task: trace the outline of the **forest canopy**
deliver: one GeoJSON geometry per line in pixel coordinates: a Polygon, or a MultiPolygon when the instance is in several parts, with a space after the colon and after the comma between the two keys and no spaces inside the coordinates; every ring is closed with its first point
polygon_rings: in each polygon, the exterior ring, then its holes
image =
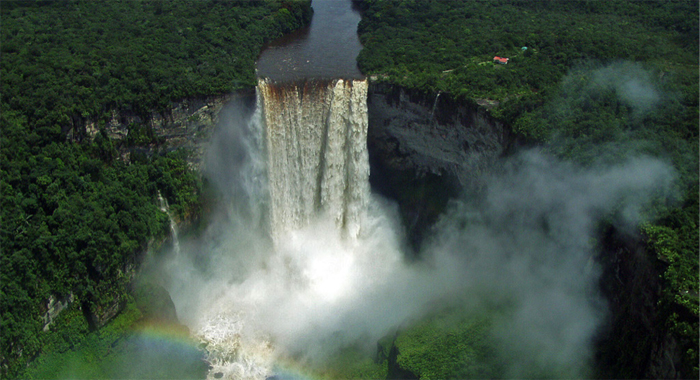
{"type": "MultiPolygon", "coordinates": [[[[307,24],[311,18],[310,0],[151,0],[3,0],[0,6],[0,88],[0,360],[1,377],[23,377],[28,365],[43,353],[76,350],[86,340],[103,352],[113,349],[94,342],[103,320],[114,305],[129,302],[120,318],[130,321],[140,318],[127,290],[131,272],[151,239],[162,239],[169,233],[168,215],[160,209],[159,194],[167,200],[177,219],[202,207],[203,182],[186,163],[187,152],[169,152],[137,125],[123,144],[148,147],[150,153],[122,161],[118,145],[102,130],[92,137],[85,132],[85,124],[103,125],[112,111],[128,111],[143,116],[164,110],[183,98],[227,93],[256,85],[254,63],[265,42],[307,24]],[[73,298],[73,306],[51,325],[46,325],[47,300],[73,298]]],[[[698,377],[698,5],[692,0],[576,0],[542,1],[514,0],[355,0],[364,12],[358,31],[364,47],[358,58],[359,69],[378,80],[448,96],[473,104],[486,104],[489,112],[511,127],[525,144],[538,146],[559,157],[586,165],[601,161],[612,162],[629,155],[649,155],[671,161],[679,175],[675,201],[653,203],[646,211],[654,221],[637,227],[662,282],[658,304],[664,331],[670,331],[682,346],[683,372],[698,377]],[[505,65],[493,62],[495,56],[510,58],[505,65]]],[[[630,371],[639,361],[635,352],[624,353],[614,374],[632,376],[630,371]]],[[[628,331],[617,343],[616,352],[637,350],[634,331],[628,331]]],[[[431,336],[429,325],[415,336],[431,336]]]]}
{"type": "Polygon", "coordinates": [[[200,178],[186,163],[187,152],[167,153],[150,139],[127,136],[129,146],[147,145],[152,154],[137,156],[126,162],[119,157],[117,145],[102,128],[93,138],[84,133],[87,122],[102,125],[112,111],[128,111],[144,116],[167,109],[173,101],[195,96],[221,94],[255,86],[254,62],[264,43],[310,22],[311,15],[310,1],[235,1],[227,0],[113,1],[109,0],[5,1],[0,6],[1,38],[0,83],[3,89],[0,104],[0,187],[2,194],[0,212],[0,372],[3,377],[20,377],[29,362],[44,351],[73,349],[89,330],[99,329],[112,308],[128,300],[127,287],[140,256],[152,238],[162,239],[169,232],[168,216],[159,208],[160,193],[170,204],[176,219],[198,211],[202,187],[200,178]],[[81,308],[87,330],[72,330],[70,322],[45,325],[48,299],[60,300],[72,297],[81,308]],[[66,138],[70,130],[75,138],[66,138]]]}
{"type": "MultiPolygon", "coordinates": [[[[656,202],[645,210],[651,221],[637,228],[646,244],[646,251],[662,278],[662,289],[658,304],[662,331],[671,331],[683,346],[682,371],[690,377],[698,377],[698,78],[698,3],[685,0],[633,1],[623,0],[601,1],[574,0],[552,1],[495,0],[489,1],[415,0],[359,0],[364,15],[358,29],[364,47],[357,60],[361,70],[375,79],[433,93],[439,93],[486,107],[492,115],[508,124],[526,145],[535,145],[561,158],[585,165],[620,162],[624,157],[646,155],[672,162],[679,176],[676,186],[677,200],[656,202]],[[496,61],[495,57],[509,58],[507,64],[496,61]]],[[[640,364],[632,353],[619,357],[608,376],[639,377],[640,364]]],[[[650,345],[633,339],[634,332],[627,331],[617,344],[618,353],[640,344],[636,349],[648,349],[650,345]]]]}

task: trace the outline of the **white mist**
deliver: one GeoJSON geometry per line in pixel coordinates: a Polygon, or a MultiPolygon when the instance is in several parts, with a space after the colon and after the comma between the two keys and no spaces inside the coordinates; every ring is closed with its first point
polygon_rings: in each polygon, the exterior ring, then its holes
{"type": "Polygon", "coordinates": [[[494,303],[509,305],[491,335],[505,357],[513,358],[508,376],[521,377],[531,365],[552,368],[564,377],[584,376],[592,351],[591,340],[606,310],[595,290],[599,270],[592,264],[594,229],[599,218],[614,209],[634,210],[655,191],[668,189],[674,176],[667,165],[649,158],[632,159],[616,167],[581,168],[533,153],[515,156],[504,172],[489,177],[483,202],[456,202],[437,227],[436,233],[423,249],[421,262],[406,264],[402,251],[403,239],[394,205],[370,194],[368,179],[366,82],[337,80],[280,85],[265,81],[259,82],[257,111],[250,117],[229,114],[232,123],[223,125],[210,152],[207,170],[227,201],[201,240],[182,243],[182,253],[166,264],[167,284],[180,318],[206,346],[212,366],[209,378],[263,379],[272,375],[278,358],[322,359],[327,353],[351,343],[364,342],[370,349],[380,338],[443,304],[458,305],[468,311],[484,310],[494,303]]]}

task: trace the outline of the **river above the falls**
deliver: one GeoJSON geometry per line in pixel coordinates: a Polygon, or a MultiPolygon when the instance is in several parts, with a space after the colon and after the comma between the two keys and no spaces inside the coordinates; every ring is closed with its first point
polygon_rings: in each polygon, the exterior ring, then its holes
{"type": "Polygon", "coordinates": [[[277,81],[291,81],[309,78],[331,79],[335,78],[354,79],[364,78],[357,67],[356,58],[362,48],[357,33],[357,26],[361,18],[359,11],[353,4],[351,0],[313,0],[312,5],[315,13],[309,26],[275,40],[265,46],[256,65],[257,75],[277,81]]]}

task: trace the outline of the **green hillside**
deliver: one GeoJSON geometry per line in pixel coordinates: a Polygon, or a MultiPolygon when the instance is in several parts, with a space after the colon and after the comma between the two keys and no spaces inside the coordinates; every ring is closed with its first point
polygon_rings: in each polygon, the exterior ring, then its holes
{"type": "Polygon", "coordinates": [[[202,183],[185,161],[187,152],[164,153],[157,142],[147,138],[129,138],[119,144],[149,146],[154,155],[134,155],[129,162],[117,158],[117,147],[102,130],[91,140],[84,127],[89,121],[102,128],[111,111],[130,111],[145,117],[152,111],[164,111],[171,102],[192,96],[219,94],[255,86],[254,62],[264,42],[307,24],[312,16],[308,1],[94,1],[7,1],[0,3],[1,32],[0,81],[3,93],[0,103],[0,188],[2,192],[0,223],[0,370],[3,377],[16,378],[37,355],[53,350],[65,351],[75,347],[102,324],[110,309],[130,301],[125,289],[138,258],[152,238],[162,239],[168,232],[167,215],[159,210],[157,195],[160,190],[179,218],[198,210],[202,183]],[[80,305],[85,320],[67,319],[42,332],[48,297],[60,298],[74,295],[73,309],[80,305]]]}

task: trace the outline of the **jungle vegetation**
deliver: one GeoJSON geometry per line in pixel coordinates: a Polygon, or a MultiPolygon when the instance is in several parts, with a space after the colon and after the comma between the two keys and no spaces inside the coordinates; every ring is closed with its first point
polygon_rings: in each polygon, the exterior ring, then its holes
{"type": "MultiPolygon", "coordinates": [[[[142,317],[127,289],[130,271],[150,239],[167,235],[168,217],[158,209],[158,191],[167,199],[178,218],[201,207],[202,182],[186,163],[186,152],[167,153],[143,126],[134,125],[134,134],[120,142],[111,141],[103,129],[92,137],[85,129],[87,122],[102,127],[112,110],[132,111],[146,119],[149,112],[166,110],[173,101],[189,97],[225,93],[255,85],[254,61],[264,43],[310,21],[309,1],[184,0],[152,1],[66,0],[1,1],[0,82],[2,93],[0,100],[0,368],[1,377],[61,377],[62,358],[52,360],[55,354],[98,356],[127,344],[117,337],[142,317]],[[71,294],[76,298],[71,307],[43,332],[47,299],[71,294]],[[152,154],[121,160],[117,152],[123,145],[148,147],[152,154]],[[115,303],[128,303],[112,323],[101,327],[100,317],[115,303]],[[26,369],[41,353],[48,367],[26,369]]],[[[487,104],[492,114],[508,123],[527,143],[536,144],[561,157],[586,164],[601,159],[611,162],[627,154],[648,154],[669,159],[680,174],[677,202],[657,202],[648,211],[654,221],[639,227],[650,258],[656,262],[663,285],[658,307],[667,329],[677,336],[683,348],[683,372],[698,378],[698,3],[686,0],[629,1],[423,0],[362,0],[363,20],[358,29],[364,46],[357,63],[364,72],[390,82],[435,93],[442,92],[468,102],[487,104]],[[624,98],[619,86],[596,81],[602,77],[639,78],[651,97],[624,98]],[[510,57],[508,65],[493,64],[493,56],[510,57]]],[[[424,322],[397,341],[405,349],[401,364],[415,373],[448,378],[456,370],[449,366],[435,367],[444,357],[460,354],[440,347],[456,347],[450,339],[471,341],[483,327],[467,320],[452,323],[462,328],[448,337],[438,320],[424,322]],[[425,347],[414,343],[428,336],[437,348],[424,355],[425,347]],[[430,354],[439,358],[426,363],[430,354]]],[[[121,370],[96,360],[86,373],[93,377],[126,376],[121,370]]],[[[616,373],[633,377],[635,347],[630,346],[616,373]]],[[[385,369],[366,364],[352,373],[385,375],[385,369]]],[[[491,374],[488,369],[459,368],[460,373],[491,374]]]]}
{"type": "MultiPolygon", "coordinates": [[[[638,227],[637,233],[645,245],[645,251],[662,281],[657,308],[661,330],[670,332],[682,346],[682,373],[691,378],[698,377],[698,11],[697,2],[681,0],[637,1],[590,1],[586,0],[544,1],[501,0],[485,1],[419,0],[356,0],[364,12],[358,31],[364,47],[358,58],[358,65],[364,73],[380,80],[432,93],[441,93],[486,107],[492,115],[509,124],[526,145],[535,145],[559,157],[586,165],[603,162],[613,163],[631,155],[650,155],[672,162],[679,176],[676,186],[677,200],[653,202],[645,211],[649,221],[638,227]],[[508,57],[508,64],[495,63],[493,57],[508,57]]],[[[638,377],[644,364],[638,353],[649,351],[649,340],[634,338],[634,327],[621,327],[625,336],[608,349],[623,353],[601,377],[638,377]]]]}
{"type": "MultiPolygon", "coordinates": [[[[167,199],[177,219],[196,212],[201,203],[202,182],[187,164],[187,151],[168,152],[144,125],[130,126],[131,135],[119,142],[110,139],[103,126],[112,111],[130,111],[147,120],[149,113],[164,111],[174,101],[189,97],[226,93],[255,85],[254,62],[264,43],[308,23],[311,17],[310,1],[259,1],[178,0],[164,1],[59,0],[7,1],[1,3],[0,118],[0,188],[2,193],[0,215],[0,371],[3,378],[18,378],[38,355],[64,352],[81,347],[102,347],[96,335],[110,309],[133,303],[127,288],[141,255],[153,239],[161,240],[168,234],[168,216],[159,209],[158,193],[167,199]],[[73,295],[74,301],[64,317],[44,329],[48,298],[62,299],[73,295]],[[119,148],[145,147],[149,154],[132,155],[130,160],[120,159],[119,148]],[[85,127],[90,122],[100,130],[92,136],[85,127]]],[[[134,320],[138,314],[127,306],[124,319],[134,320]]]]}

